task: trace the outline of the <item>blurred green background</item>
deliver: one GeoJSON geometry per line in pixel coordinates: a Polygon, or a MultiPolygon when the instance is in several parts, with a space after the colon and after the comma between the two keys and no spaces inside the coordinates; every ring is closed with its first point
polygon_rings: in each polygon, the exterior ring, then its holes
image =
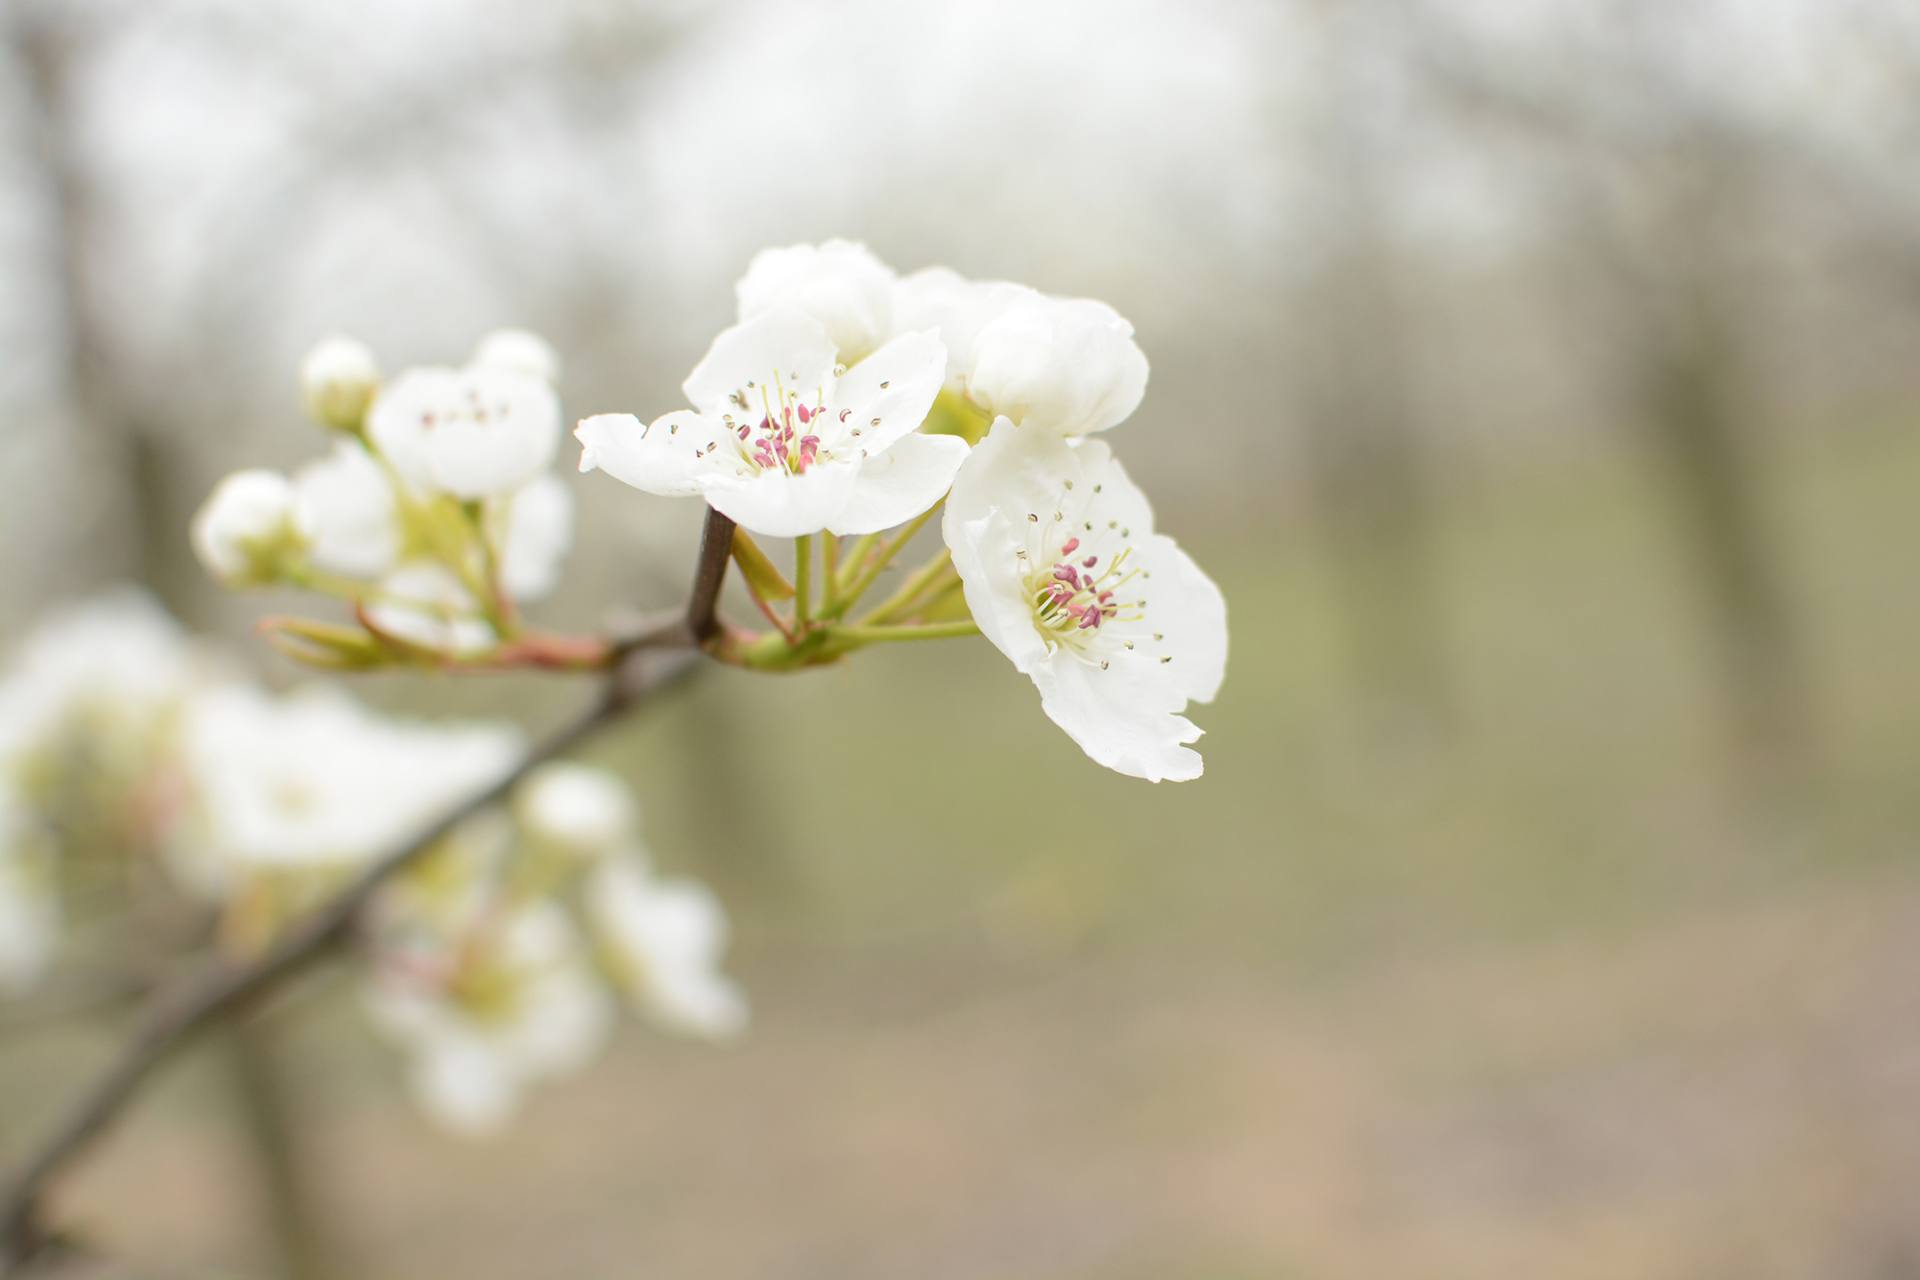
{"type": "MultiPolygon", "coordinates": [[[[1030,686],[983,642],[917,646],[794,679],[717,670],[590,753],[635,780],[656,859],[711,879],[730,908],[756,1029],[727,1050],[630,1033],[582,1080],[543,1088],[506,1139],[480,1146],[440,1136],[412,1111],[339,981],[317,978],[270,1011],[317,1252],[334,1276],[1893,1277],[1920,1274],[1920,785],[1920,603],[1911,556],[1920,511],[1920,20],[1899,1],[1504,6],[1448,0],[651,5],[15,4],[7,6],[0,187],[3,619],[16,632],[53,601],[129,576],[272,667],[246,628],[285,599],[222,597],[192,565],[184,521],[220,472],[316,453],[290,387],[300,351],[333,328],[367,337],[390,365],[455,358],[493,324],[534,326],[563,352],[567,410],[659,412],[731,309],[731,282],[760,245],[855,235],[903,271],[933,262],[1109,300],[1134,321],[1154,372],[1145,407],[1108,438],[1229,599],[1233,653],[1195,784],[1151,786],[1102,772],[1044,720],[1030,686]],[[777,795],[742,785],[749,760],[792,763],[777,795]]],[[[169,1275],[272,1273],[276,1251],[218,1053],[179,1069],[59,1198],[61,1213],[116,1254],[169,1275]]],[[[698,512],[586,477],[569,586],[543,617],[570,626],[679,595],[698,512]]],[[[110,1024],[0,1042],[0,1138],[13,1154],[113,1040],[110,1024]]],[[[361,687],[384,705],[555,722],[588,695],[563,681],[378,678],[361,687]]]]}

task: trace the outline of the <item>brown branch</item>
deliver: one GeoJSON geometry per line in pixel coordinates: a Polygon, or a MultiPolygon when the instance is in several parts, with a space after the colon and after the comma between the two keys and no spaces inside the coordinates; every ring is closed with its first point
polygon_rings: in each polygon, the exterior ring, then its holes
{"type": "Polygon", "coordinates": [[[709,510],[688,603],[682,615],[619,641],[621,656],[593,707],[530,752],[513,770],[365,868],[342,892],[299,922],[262,955],[243,965],[217,961],[201,973],[162,990],[123,1050],[60,1121],[15,1178],[0,1205],[0,1273],[15,1274],[44,1242],[34,1222],[38,1202],[51,1181],[122,1113],[152,1072],[212,1023],[238,1013],[351,938],[362,910],[387,881],[468,818],[500,800],[533,768],[564,753],[608,725],[693,665],[696,656],[682,651],[661,659],[651,651],[700,646],[719,632],[717,601],[727,568],[734,525],[729,518],[709,510]]]}
{"type": "Polygon", "coordinates": [[[718,599],[730,558],[736,522],[709,507],[703,531],[698,562],[684,621],[686,632],[694,643],[703,647],[720,631],[717,609],[718,599]]]}

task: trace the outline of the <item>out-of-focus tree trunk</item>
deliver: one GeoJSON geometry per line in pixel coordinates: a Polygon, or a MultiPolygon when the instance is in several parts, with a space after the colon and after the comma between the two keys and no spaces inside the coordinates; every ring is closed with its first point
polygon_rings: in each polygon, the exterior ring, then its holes
{"type": "Polygon", "coordinates": [[[1727,721],[1737,763],[1750,783],[1762,787],[1793,780],[1803,771],[1812,729],[1792,607],[1769,536],[1757,431],[1747,408],[1758,400],[1742,390],[1756,371],[1747,365],[1742,327],[1741,276],[1720,241],[1735,233],[1747,203],[1725,156],[1694,155],[1661,210],[1648,275],[1662,286],[1624,317],[1650,455],[1672,496],[1679,531],[1699,584],[1725,693],[1727,721]]]}
{"type": "Polygon", "coordinates": [[[27,72],[27,100],[43,179],[48,239],[54,249],[54,295],[46,319],[49,338],[59,351],[68,446],[89,490],[84,501],[88,537],[84,555],[62,559],[69,577],[129,577],[163,590],[179,582],[186,568],[185,540],[174,512],[162,510],[164,457],[133,395],[114,366],[103,309],[112,295],[102,284],[93,252],[98,243],[99,201],[80,152],[74,87],[87,31],[68,22],[55,5],[21,10],[12,29],[17,59],[27,72]]]}
{"type": "Polygon", "coordinates": [[[1293,346],[1299,358],[1299,401],[1313,502],[1337,596],[1364,716],[1370,727],[1430,731],[1444,725],[1450,701],[1441,602],[1433,545],[1430,489],[1410,377],[1410,336],[1396,270],[1397,247],[1387,219],[1389,161],[1368,123],[1371,106],[1355,60],[1365,55],[1364,28],[1353,29],[1338,10],[1321,14],[1326,66],[1312,123],[1323,153],[1318,171],[1328,176],[1319,219],[1320,263],[1306,283],[1293,346]]]}
{"type": "Polygon", "coordinates": [[[219,1033],[232,1084],[231,1099],[254,1172],[261,1219],[267,1224],[277,1273],[287,1280],[321,1280],[328,1275],[324,1220],[318,1210],[311,1167],[300,1142],[301,1126],[284,1068],[271,1012],[239,1018],[219,1033]]]}

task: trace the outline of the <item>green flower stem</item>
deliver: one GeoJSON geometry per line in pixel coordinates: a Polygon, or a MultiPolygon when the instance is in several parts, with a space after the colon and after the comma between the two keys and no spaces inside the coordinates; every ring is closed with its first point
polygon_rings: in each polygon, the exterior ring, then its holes
{"type": "Polygon", "coordinates": [[[499,555],[487,528],[484,504],[477,500],[461,504],[480,556],[480,570],[474,574],[462,556],[453,564],[481,606],[496,635],[506,640],[518,632],[517,611],[502,582],[499,555]]]}
{"type": "Polygon", "coordinates": [[[829,631],[830,647],[838,649],[842,644],[856,649],[867,644],[949,638],[979,634],[979,628],[972,618],[944,623],[893,626],[847,625],[835,626],[829,631]]]}
{"type": "Polygon", "coordinates": [[[823,594],[822,615],[829,618],[838,616],[838,576],[840,541],[838,536],[829,532],[824,535],[822,546],[822,586],[823,594]]]}
{"type": "Polygon", "coordinates": [[[842,601],[847,600],[850,587],[861,576],[867,560],[880,539],[878,534],[864,534],[854,540],[842,559],[836,593],[836,598],[842,601]]]}
{"type": "Polygon", "coordinates": [[[939,502],[903,527],[899,534],[882,545],[878,554],[864,570],[857,571],[857,576],[842,594],[839,603],[839,613],[831,616],[842,616],[870,588],[875,579],[924,526],[940,511],[944,503],[944,496],[939,502]]]}
{"type": "Polygon", "coordinates": [[[287,568],[281,577],[286,585],[327,595],[346,600],[357,600],[374,596],[373,588],[367,583],[316,569],[309,564],[301,564],[287,568]]]}
{"type": "Polygon", "coordinates": [[[949,549],[943,547],[938,553],[910,577],[895,594],[857,621],[862,627],[893,622],[909,614],[924,595],[937,586],[944,586],[942,576],[953,573],[949,549]]]}
{"type": "Polygon", "coordinates": [[[795,569],[795,618],[798,629],[804,632],[810,626],[812,611],[813,535],[800,535],[794,541],[795,569]]]}

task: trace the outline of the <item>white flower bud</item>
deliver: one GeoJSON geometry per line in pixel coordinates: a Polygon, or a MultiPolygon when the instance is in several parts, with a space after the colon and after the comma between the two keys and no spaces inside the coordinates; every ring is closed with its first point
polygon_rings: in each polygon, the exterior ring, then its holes
{"type": "Polygon", "coordinates": [[[632,792],[620,778],[605,769],[563,761],[541,766],[520,786],[516,799],[516,813],[532,840],[578,857],[592,858],[606,854],[629,843],[638,821],[632,792]]]}
{"type": "Polygon", "coordinates": [[[209,572],[231,587],[266,585],[280,580],[308,548],[312,530],[307,511],[287,478],[270,470],[252,469],[229,474],[215,488],[193,519],[190,536],[197,555],[209,572]]]}
{"type": "Polygon", "coordinates": [[[301,392],[307,412],[316,421],[332,429],[350,432],[359,431],[379,384],[380,374],[374,352],[364,343],[343,335],[331,335],[321,340],[307,354],[300,367],[301,392]]]}
{"type": "Polygon", "coordinates": [[[742,322],[778,306],[796,309],[816,320],[828,333],[842,361],[851,363],[879,348],[893,332],[892,307],[895,277],[892,271],[862,244],[836,239],[817,246],[804,244],[763,250],[755,256],[736,286],[738,317],[742,322]]]}
{"type": "Polygon", "coordinates": [[[1031,294],[1014,299],[980,328],[973,341],[972,367],[967,376],[967,395],[991,414],[1009,417],[1017,426],[1069,437],[1105,430],[1127,418],[1141,403],[1148,380],[1148,361],[1135,341],[1131,324],[1103,302],[1031,294]]]}
{"type": "Polygon", "coordinates": [[[471,366],[505,369],[537,377],[548,383],[557,385],[560,373],[560,360],[552,346],[537,334],[523,329],[508,328],[494,331],[483,337],[477,346],[470,361],[471,366]]]}

